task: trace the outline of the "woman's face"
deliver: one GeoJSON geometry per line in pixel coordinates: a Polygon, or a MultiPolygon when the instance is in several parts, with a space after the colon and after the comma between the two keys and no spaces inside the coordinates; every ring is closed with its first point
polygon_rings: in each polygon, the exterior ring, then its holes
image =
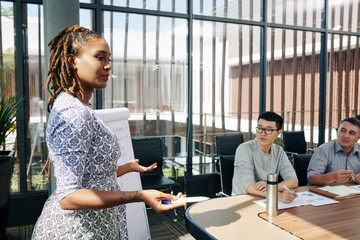
{"type": "Polygon", "coordinates": [[[106,41],[102,38],[92,38],[89,42],[81,47],[79,55],[75,57],[73,66],[80,80],[81,85],[85,95],[92,93],[94,89],[102,89],[106,87],[109,78],[109,74],[111,69],[111,65],[109,61],[110,55],[110,49],[106,41]]]}

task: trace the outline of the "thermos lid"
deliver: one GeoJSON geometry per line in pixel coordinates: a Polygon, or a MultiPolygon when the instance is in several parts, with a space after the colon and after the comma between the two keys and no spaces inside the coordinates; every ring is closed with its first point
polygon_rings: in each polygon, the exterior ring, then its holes
{"type": "Polygon", "coordinates": [[[276,182],[277,184],[278,180],[278,174],[274,173],[269,173],[267,176],[267,181],[270,182],[276,182]]]}

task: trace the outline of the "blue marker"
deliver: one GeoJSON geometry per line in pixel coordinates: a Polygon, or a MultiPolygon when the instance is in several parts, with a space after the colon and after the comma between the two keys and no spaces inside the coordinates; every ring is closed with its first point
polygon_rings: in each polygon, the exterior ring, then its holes
{"type": "Polygon", "coordinates": [[[179,200],[173,201],[170,200],[164,199],[160,202],[163,204],[168,204],[184,202],[188,203],[193,202],[198,202],[208,200],[210,199],[207,197],[182,197],[178,199],[179,200]]]}

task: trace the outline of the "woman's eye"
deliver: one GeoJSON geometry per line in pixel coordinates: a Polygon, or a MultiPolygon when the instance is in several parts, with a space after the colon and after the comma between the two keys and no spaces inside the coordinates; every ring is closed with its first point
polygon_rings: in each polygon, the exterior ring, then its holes
{"type": "Polygon", "coordinates": [[[103,60],[105,58],[102,56],[97,56],[96,58],[100,59],[98,60],[103,60]]]}

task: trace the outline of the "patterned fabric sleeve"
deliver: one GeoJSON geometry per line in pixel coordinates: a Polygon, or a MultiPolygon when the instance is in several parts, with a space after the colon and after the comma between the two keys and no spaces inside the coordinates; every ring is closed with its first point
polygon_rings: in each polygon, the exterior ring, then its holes
{"type": "Polygon", "coordinates": [[[57,111],[53,108],[51,118],[49,121],[48,129],[49,133],[47,141],[51,158],[54,165],[57,184],[57,194],[58,200],[60,200],[69,194],[81,188],[84,171],[86,164],[87,154],[91,151],[90,146],[90,141],[94,134],[95,128],[95,123],[90,113],[83,107],[78,105],[74,105],[57,111]]]}

